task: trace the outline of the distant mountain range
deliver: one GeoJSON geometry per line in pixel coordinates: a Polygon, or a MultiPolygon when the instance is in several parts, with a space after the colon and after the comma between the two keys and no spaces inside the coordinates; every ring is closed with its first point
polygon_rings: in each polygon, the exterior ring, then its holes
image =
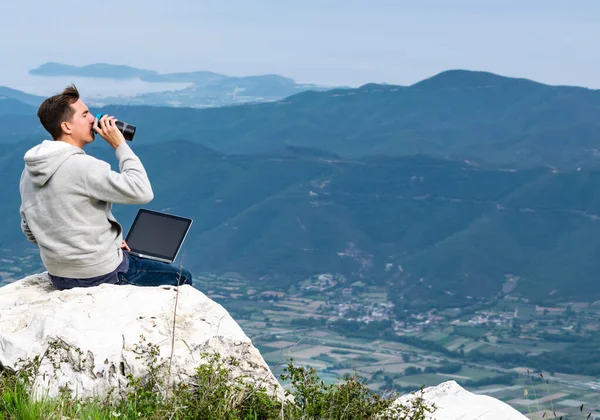
{"type": "MultiPolygon", "coordinates": [[[[150,207],[195,218],[193,230],[185,241],[184,263],[194,271],[236,272],[278,288],[286,288],[314,273],[337,272],[362,281],[386,286],[391,300],[400,308],[458,305],[480,299],[515,295],[546,303],[563,299],[600,300],[597,274],[600,270],[600,92],[581,88],[552,86],[480,72],[448,71],[408,87],[369,84],[359,88],[300,93],[277,102],[206,109],[136,106],[109,106],[100,109],[139,127],[132,146],[146,165],[156,193],[150,207]]],[[[9,107],[0,107],[0,195],[4,198],[0,210],[0,249],[4,257],[29,247],[19,229],[19,197],[17,187],[26,148],[47,137],[35,116],[35,109],[20,92],[2,91],[9,107]]],[[[111,162],[116,170],[114,152],[98,138],[86,151],[111,162]]],[[[130,206],[115,206],[115,212],[128,227],[137,208],[130,206]]]]}
{"type": "Polygon", "coordinates": [[[181,73],[176,73],[160,74],[156,71],[141,69],[123,65],[117,65],[105,63],[99,63],[82,66],[76,66],[52,62],[47,62],[34,69],[29,70],[29,74],[40,76],[76,76],[94,78],[123,79],[138,79],[148,82],[171,82],[204,84],[227,78],[227,76],[209,71],[204,71],[181,73]]]}
{"type": "Polygon", "coordinates": [[[265,75],[238,77],[232,77],[208,71],[187,72],[160,74],[154,71],[119,65],[101,63],[82,66],[75,66],[50,62],[29,71],[32,75],[49,77],[58,76],[67,76],[124,80],[138,79],[150,83],[173,83],[188,84],[187,88],[129,96],[104,97],[100,99],[95,99],[90,102],[98,106],[109,104],[191,107],[211,107],[252,102],[268,102],[275,101],[294,94],[308,90],[325,90],[331,87],[308,84],[300,84],[291,79],[277,75],[265,75]]]}
{"type": "MultiPolygon", "coordinates": [[[[5,99],[9,99],[18,101],[30,106],[33,112],[34,107],[36,111],[39,105],[45,98],[41,96],[33,95],[14,89],[6,87],[0,86],[0,98],[5,99]]],[[[1,112],[0,115],[11,114],[11,110],[7,108],[6,110],[1,112]]]]}
{"type": "Polygon", "coordinates": [[[32,95],[10,88],[0,86],[0,116],[7,115],[21,115],[28,116],[35,115],[37,111],[37,108],[44,99],[43,97],[32,95]]]}
{"type": "MultiPolygon", "coordinates": [[[[277,102],[211,109],[181,109],[161,107],[109,106],[101,110],[138,126],[138,138],[147,144],[173,139],[186,139],[198,142],[225,153],[263,153],[287,146],[308,147],[351,158],[373,155],[396,156],[422,154],[445,159],[468,161],[473,165],[491,164],[509,167],[544,166],[559,170],[583,167],[597,167],[600,161],[600,91],[574,87],[550,86],[523,79],[508,78],[484,72],[448,71],[408,87],[370,84],[354,89],[336,89],[322,92],[310,91],[294,95],[277,102]]],[[[17,140],[20,135],[41,134],[41,128],[34,118],[11,117],[12,124],[3,124],[0,115],[0,141],[17,140]],[[26,128],[17,133],[14,126],[26,128]]]]}
{"type": "MultiPolygon", "coordinates": [[[[282,290],[315,273],[337,272],[369,284],[386,285],[390,298],[399,308],[457,305],[510,294],[546,303],[563,299],[600,300],[600,286],[596,279],[600,263],[600,172],[582,171],[555,174],[549,169],[511,171],[477,168],[467,164],[437,160],[422,156],[387,158],[340,159],[317,151],[294,148],[262,155],[228,156],[193,142],[171,141],[149,145],[141,143],[132,145],[147,168],[157,198],[145,207],[193,217],[194,224],[180,257],[193,272],[235,272],[282,290]]],[[[22,157],[29,144],[0,145],[0,173],[5,181],[0,186],[3,202],[0,208],[0,248],[4,259],[29,247],[19,227],[19,198],[17,186],[23,165],[22,157]]],[[[85,151],[117,166],[113,151],[106,144],[95,143],[85,151]]],[[[127,230],[138,207],[115,205],[114,211],[127,230]]]]}

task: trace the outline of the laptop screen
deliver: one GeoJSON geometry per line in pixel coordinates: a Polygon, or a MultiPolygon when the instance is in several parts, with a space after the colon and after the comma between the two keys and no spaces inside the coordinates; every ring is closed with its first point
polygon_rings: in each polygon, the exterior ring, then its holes
{"type": "Polygon", "coordinates": [[[144,209],[140,209],[127,235],[126,241],[132,252],[161,258],[173,261],[176,257],[179,250],[192,223],[192,219],[144,209]]]}

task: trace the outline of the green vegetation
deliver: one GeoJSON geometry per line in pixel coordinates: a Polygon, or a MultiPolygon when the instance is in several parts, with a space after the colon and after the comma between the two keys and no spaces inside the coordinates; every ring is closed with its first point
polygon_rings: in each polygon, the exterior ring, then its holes
{"type": "Polygon", "coordinates": [[[471,338],[475,338],[475,339],[484,337],[488,329],[481,327],[456,326],[452,329],[455,334],[471,338]]]}
{"type": "MultiPolygon", "coordinates": [[[[530,355],[517,352],[507,353],[483,352],[476,349],[468,352],[457,350],[453,351],[436,341],[431,341],[410,335],[396,335],[389,325],[376,322],[372,322],[366,325],[360,322],[339,320],[330,325],[333,329],[352,337],[384,338],[390,341],[395,341],[425,350],[437,352],[450,357],[476,362],[484,362],[491,361],[504,366],[527,366],[534,369],[573,374],[579,374],[591,376],[600,376],[600,355],[596,350],[600,345],[600,337],[596,334],[578,336],[575,343],[562,350],[544,352],[540,354],[530,355]]],[[[412,369],[410,374],[416,374],[412,369]]]]}
{"type": "Polygon", "coordinates": [[[204,354],[205,362],[199,366],[189,382],[181,383],[170,389],[161,371],[164,361],[159,362],[157,346],[148,343],[143,357],[148,366],[149,374],[143,378],[127,375],[127,387],[102,399],[79,400],[74,398],[66,387],[57,398],[37,398],[32,392],[36,374],[41,358],[26,362],[15,372],[5,369],[0,372],[0,419],[31,420],[62,418],[111,419],[117,417],[125,419],[259,419],[336,419],[375,418],[388,419],[425,420],[425,414],[435,411],[435,407],[425,402],[421,395],[416,395],[409,406],[392,404],[398,395],[394,393],[380,394],[370,391],[363,379],[356,375],[350,376],[335,385],[325,385],[314,369],[294,366],[292,358],[289,362],[281,379],[289,382],[291,390],[287,392],[284,400],[270,393],[263,384],[253,384],[242,378],[231,378],[231,368],[239,362],[234,359],[223,359],[217,354],[204,354]]]}
{"type": "MultiPolygon", "coordinates": [[[[594,275],[600,270],[595,238],[600,237],[600,224],[594,219],[600,212],[600,200],[593,191],[600,191],[600,173],[582,172],[552,174],[547,170],[508,172],[491,169],[474,170],[468,165],[420,157],[370,159],[356,162],[333,162],[300,154],[284,157],[224,156],[191,142],[170,142],[136,148],[149,172],[156,198],[148,207],[193,217],[195,222],[179,258],[191,271],[236,272],[248,278],[260,278],[281,293],[318,273],[338,273],[345,276],[354,291],[362,287],[381,286],[394,305],[399,320],[407,309],[469,305],[478,300],[507,295],[502,291],[509,275],[513,277],[511,294],[546,303],[574,298],[599,299],[600,291],[594,275]]],[[[0,170],[7,182],[0,184],[0,193],[6,199],[0,207],[2,246],[1,260],[12,260],[32,248],[19,229],[19,195],[14,186],[18,185],[25,146],[0,146],[0,170]]],[[[127,230],[138,208],[132,206],[115,206],[113,211],[127,230]]],[[[93,149],[89,152],[114,163],[109,149],[93,149]]],[[[16,264],[1,262],[2,272],[9,273],[16,264]]],[[[5,277],[21,278],[28,270],[5,277]]],[[[42,267],[38,256],[35,267],[42,267]]]]}

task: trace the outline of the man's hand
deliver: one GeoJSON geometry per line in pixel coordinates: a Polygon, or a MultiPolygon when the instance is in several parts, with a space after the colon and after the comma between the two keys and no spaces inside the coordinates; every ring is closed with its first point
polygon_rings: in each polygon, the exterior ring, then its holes
{"type": "Polygon", "coordinates": [[[104,115],[100,120],[95,119],[93,127],[96,132],[110,145],[116,150],[122,142],[126,141],[125,140],[123,135],[116,126],[115,123],[117,120],[112,116],[108,116],[104,115]]]}
{"type": "Polygon", "coordinates": [[[124,239],[122,242],[121,248],[126,250],[126,251],[130,252],[131,250],[125,241],[124,239]]]}

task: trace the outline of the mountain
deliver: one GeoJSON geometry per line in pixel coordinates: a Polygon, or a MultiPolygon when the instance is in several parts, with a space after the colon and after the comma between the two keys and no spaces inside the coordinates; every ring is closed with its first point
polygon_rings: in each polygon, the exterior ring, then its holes
{"type": "MultiPolygon", "coordinates": [[[[224,153],[243,154],[262,154],[287,146],[312,148],[348,158],[359,158],[370,155],[400,156],[422,154],[438,158],[515,167],[545,166],[561,170],[598,167],[600,163],[600,91],[581,88],[546,85],[523,79],[515,79],[482,72],[448,71],[408,87],[370,84],[356,89],[338,89],[322,92],[313,91],[300,93],[277,102],[203,109],[132,106],[107,106],[100,110],[139,127],[136,140],[151,143],[177,138],[199,142],[224,153]]],[[[0,141],[14,141],[9,133],[0,118],[0,141]]],[[[20,124],[37,130],[35,117],[20,124]]]]}
{"type": "Polygon", "coordinates": [[[0,86],[0,97],[16,100],[23,103],[30,105],[37,108],[45,98],[41,96],[34,95],[28,94],[18,90],[2,86],[0,86]]]}
{"type": "Polygon", "coordinates": [[[206,71],[183,73],[176,73],[160,74],[155,71],[135,68],[129,66],[104,63],[99,63],[82,66],[76,66],[52,62],[47,62],[34,69],[29,70],[29,74],[40,76],[76,76],[92,78],[125,79],[138,79],[148,82],[168,82],[191,83],[198,83],[202,84],[227,78],[227,76],[212,72],[206,71]]]}
{"type": "MultiPolygon", "coordinates": [[[[596,274],[600,269],[600,247],[596,239],[600,234],[600,171],[571,171],[558,174],[549,169],[509,170],[477,167],[464,163],[437,160],[424,156],[347,159],[294,149],[263,155],[226,155],[191,141],[180,140],[149,145],[137,144],[133,146],[147,168],[156,198],[146,207],[192,217],[195,221],[180,256],[185,266],[194,272],[235,272],[283,290],[315,273],[338,272],[358,281],[387,286],[390,298],[399,309],[463,304],[474,299],[502,296],[502,286],[510,280],[517,286],[511,294],[542,302],[574,298],[588,301],[600,299],[596,274]]],[[[28,144],[0,145],[0,172],[5,180],[0,186],[0,193],[5,199],[0,207],[2,259],[30,248],[19,228],[19,196],[16,188],[23,165],[22,156],[28,144]]],[[[116,170],[114,152],[97,141],[86,152],[111,162],[116,170]]],[[[115,205],[114,212],[127,230],[138,207],[115,205]]]]}
{"type": "Polygon", "coordinates": [[[148,124],[149,141],[167,136],[174,131],[178,137],[194,139],[227,153],[264,153],[283,144],[317,148],[346,157],[359,157],[367,155],[410,155],[418,153],[444,158],[488,162],[500,165],[547,165],[561,169],[598,165],[600,124],[597,118],[600,107],[600,92],[579,88],[550,86],[518,79],[510,79],[488,74],[483,77],[478,72],[448,72],[409,87],[369,85],[356,89],[335,90],[324,92],[305,92],[275,103],[223,108],[178,114],[174,110],[109,108],[108,112],[121,113],[123,118],[138,119],[140,127],[148,124]],[[473,80],[467,86],[461,81],[472,76],[473,80]]]}
{"type": "MultiPolygon", "coordinates": [[[[45,98],[25,93],[11,88],[0,86],[0,116],[8,116],[12,118],[17,115],[24,116],[35,116],[38,108],[41,103],[45,98]]],[[[14,124],[7,123],[6,128],[10,130],[14,128],[14,124]]]]}
{"type": "MultiPolygon", "coordinates": [[[[546,166],[562,170],[584,167],[598,167],[600,156],[600,123],[597,118],[600,108],[600,91],[581,88],[546,85],[523,79],[514,79],[483,72],[448,71],[408,87],[370,84],[356,89],[336,89],[324,92],[303,92],[277,102],[206,109],[127,106],[94,107],[95,111],[101,110],[137,126],[139,140],[149,143],[178,138],[196,141],[226,153],[264,153],[287,146],[308,147],[351,158],[369,155],[403,155],[424,154],[444,159],[467,160],[474,164],[485,162],[508,167],[546,166]]],[[[0,141],[14,141],[12,125],[5,125],[0,118],[0,141]]],[[[28,134],[27,125],[40,133],[36,118],[23,119],[24,134],[28,134]]]]}
{"type": "Polygon", "coordinates": [[[310,84],[298,84],[292,79],[276,75],[264,75],[240,77],[232,77],[208,71],[185,72],[160,74],[155,71],[135,68],[129,66],[100,63],[83,66],[75,66],[49,62],[29,71],[32,75],[48,77],[65,76],[122,80],[138,79],[145,82],[154,83],[169,83],[188,84],[185,88],[180,87],[161,92],[155,92],[131,96],[110,96],[90,100],[90,104],[101,106],[107,104],[164,106],[183,107],[211,107],[252,102],[275,101],[300,92],[310,90],[324,90],[329,88],[310,84]]]}
{"type": "Polygon", "coordinates": [[[4,116],[25,115],[29,116],[37,112],[37,108],[15,99],[3,96],[0,96],[0,116],[4,116]]]}
{"type": "MultiPolygon", "coordinates": [[[[156,197],[149,207],[195,218],[181,257],[192,271],[235,271],[276,288],[286,288],[315,273],[337,272],[364,282],[384,285],[397,308],[453,305],[504,295],[503,286],[517,286],[509,293],[540,302],[569,299],[600,300],[596,277],[599,270],[600,167],[597,113],[600,108],[600,92],[576,87],[552,86],[480,72],[449,71],[408,87],[369,84],[360,88],[300,93],[279,102],[204,109],[112,105],[101,110],[139,127],[133,146],[149,170],[156,197]]],[[[34,115],[0,116],[0,173],[5,181],[1,184],[0,231],[2,258],[32,249],[20,231],[18,183],[26,148],[47,137],[34,115]]],[[[87,151],[115,164],[114,154],[99,138],[87,151]]],[[[137,208],[116,205],[115,214],[129,227],[137,208]]]]}

